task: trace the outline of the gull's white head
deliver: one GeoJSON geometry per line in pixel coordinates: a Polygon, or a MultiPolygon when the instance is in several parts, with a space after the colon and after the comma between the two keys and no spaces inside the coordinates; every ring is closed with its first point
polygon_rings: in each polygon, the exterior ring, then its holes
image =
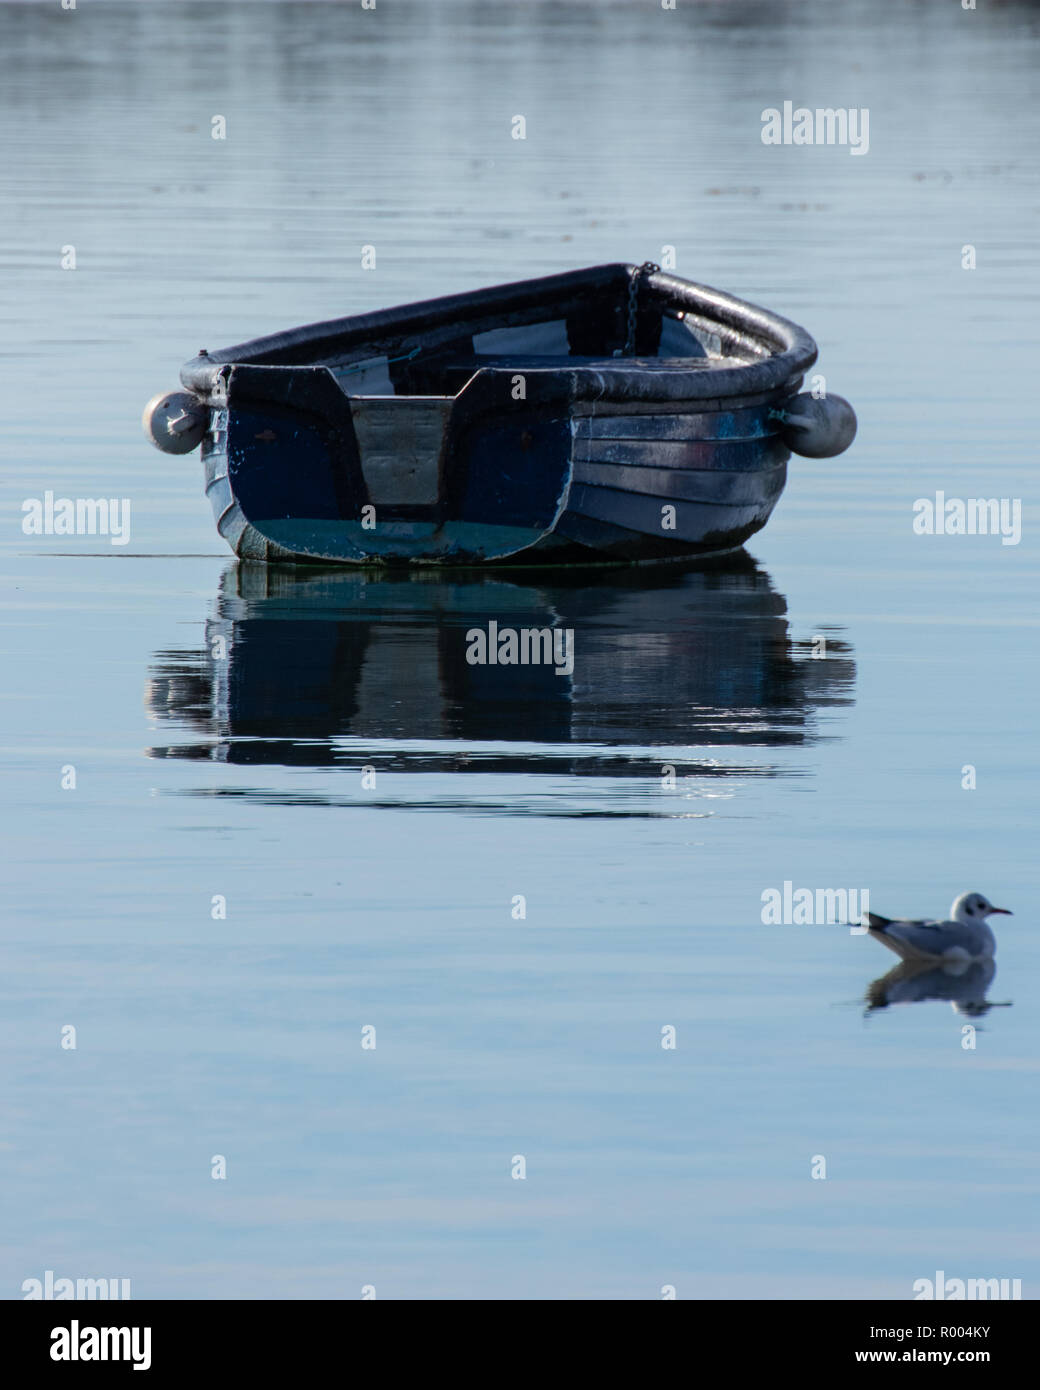
{"type": "Polygon", "coordinates": [[[952,920],[967,924],[983,922],[990,914],[1014,915],[1009,910],[993,906],[984,895],[972,891],[961,895],[954,901],[951,911],[952,920]]]}

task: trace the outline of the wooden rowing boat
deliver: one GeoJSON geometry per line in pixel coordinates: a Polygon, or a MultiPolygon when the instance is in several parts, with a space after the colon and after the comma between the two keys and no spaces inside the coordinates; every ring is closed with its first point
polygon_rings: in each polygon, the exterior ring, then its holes
{"type": "Polygon", "coordinates": [[[616,264],[515,283],[300,328],[194,358],[180,372],[185,390],[156,397],[145,410],[145,426],[155,444],[170,452],[186,452],[201,443],[207,490],[220,534],[241,558],[369,565],[577,564],[682,559],[734,551],[766,523],[783,489],[790,451],[822,458],[843,451],[855,435],[855,414],[841,397],[797,393],[818,352],[807,332],[777,315],[648,265],[616,264]]]}

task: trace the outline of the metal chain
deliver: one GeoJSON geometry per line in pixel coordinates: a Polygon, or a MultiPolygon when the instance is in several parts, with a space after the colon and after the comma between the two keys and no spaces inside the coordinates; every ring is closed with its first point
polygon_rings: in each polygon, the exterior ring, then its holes
{"type": "Polygon", "coordinates": [[[631,278],[628,291],[627,334],[624,348],[615,349],[613,355],[616,357],[632,355],[635,346],[638,299],[641,281],[644,276],[659,272],[661,267],[655,263],[649,261],[642,264],[635,272],[631,278]]]}

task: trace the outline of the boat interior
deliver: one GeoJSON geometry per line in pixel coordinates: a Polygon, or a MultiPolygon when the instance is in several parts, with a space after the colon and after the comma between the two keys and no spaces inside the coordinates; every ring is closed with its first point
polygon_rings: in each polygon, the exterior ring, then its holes
{"type": "MultiPolygon", "coordinates": [[[[576,317],[549,319],[529,324],[494,327],[463,335],[442,343],[421,345],[395,353],[393,349],[377,355],[327,362],[345,392],[351,395],[456,395],[478,369],[490,367],[513,371],[617,365],[624,342],[615,347],[616,336],[576,317]]],[[[686,322],[680,314],[659,313],[639,317],[635,347],[628,359],[680,361],[687,367],[709,366],[713,360],[733,365],[733,356],[722,357],[719,340],[686,322]]]]}
{"type": "Polygon", "coordinates": [[[729,296],[664,275],[643,275],[636,267],[614,265],[448,297],[309,326],[226,350],[210,359],[268,366],[320,365],[328,368],[349,396],[392,396],[453,397],[482,369],[567,371],[582,367],[653,370],[666,367],[693,370],[732,367],[758,362],[788,347],[781,323],[729,296]]]}

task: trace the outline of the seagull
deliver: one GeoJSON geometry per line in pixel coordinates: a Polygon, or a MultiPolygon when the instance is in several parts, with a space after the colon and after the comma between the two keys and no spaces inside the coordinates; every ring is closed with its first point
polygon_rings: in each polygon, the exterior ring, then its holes
{"type": "Polygon", "coordinates": [[[984,895],[974,892],[960,894],[951,907],[951,920],[914,920],[890,919],[867,911],[869,935],[905,960],[973,961],[991,959],[996,953],[996,939],[985,918],[993,914],[1014,915],[1007,909],[994,907],[984,895]]]}

